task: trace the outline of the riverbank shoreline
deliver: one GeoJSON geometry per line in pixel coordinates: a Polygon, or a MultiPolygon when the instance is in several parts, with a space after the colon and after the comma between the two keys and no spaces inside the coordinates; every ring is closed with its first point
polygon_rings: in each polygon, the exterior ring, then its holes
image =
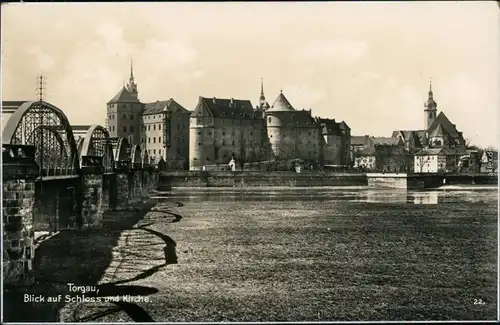
{"type": "Polygon", "coordinates": [[[161,172],[157,189],[163,191],[167,191],[173,188],[220,188],[287,187],[295,188],[308,187],[344,187],[371,186],[375,188],[396,188],[419,189],[439,188],[444,185],[498,185],[497,175],[477,174],[453,174],[445,175],[441,174],[419,173],[408,174],[404,173],[341,173],[321,171],[287,172],[223,171],[173,171],[171,172],[161,172]]]}

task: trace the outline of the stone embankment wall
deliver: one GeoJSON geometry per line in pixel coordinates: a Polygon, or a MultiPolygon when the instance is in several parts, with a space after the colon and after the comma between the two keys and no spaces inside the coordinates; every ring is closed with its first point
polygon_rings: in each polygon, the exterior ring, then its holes
{"type": "Polygon", "coordinates": [[[269,186],[292,187],[336,186],[367,186],[367,181],[366,174],[358,173],[339,173],[317,172],[305,172],[301,173],[289,172],[248,172],[244,171],[228,172],[221,171],[215,172],[203,172],[188,171],[184,172],[161,172],[159,176],[158,190],[168,190],[173,187],[265,187],[269,186]]]}

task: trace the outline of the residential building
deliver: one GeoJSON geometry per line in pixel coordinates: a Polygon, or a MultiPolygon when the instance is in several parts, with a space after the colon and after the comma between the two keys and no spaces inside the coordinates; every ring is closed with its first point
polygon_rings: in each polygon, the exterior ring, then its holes
{"type": "Polygon", "coordinates": [[[498,165],[498,152],[495,150],[487,150],[489,149],[485,150],[481,158],[481,163],[480,172],[483,173],[497,173],[498,165]]]}
{"type": "Polygon", "coordinates": [[[362,170],[378,172],[407,172],[412,168],[413,164],[410,153],[404,148],[404,143],[401,138],[377,137],[366,137],[364,141],[368,144],[361,149],[353,152],[354,160],[354,167],[362,170]]]}
{"type": "Polygon", "coordinates": [[[466,150],[467,154],[461,157],[460,158],[458,164],[458,172],[467,173],[478,173],[480,172],[481,162],[481,157],[478,151],[479,150],[466,150]]]}
{"type": "Polygon", "coordinates": [[[468,154],[465,148],[455,148],[438,147],[434,148],[426,148],[416,153],[414,157],[414,173],[451,173],[459,171],[458,163],[461,157],[468,154]]]}

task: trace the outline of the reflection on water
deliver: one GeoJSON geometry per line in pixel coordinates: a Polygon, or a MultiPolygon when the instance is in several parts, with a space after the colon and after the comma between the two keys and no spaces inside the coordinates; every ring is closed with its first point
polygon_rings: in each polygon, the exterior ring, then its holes
{"type": "Polygon", "coordinates": [[[413,199],[414,204],[438,204],[439,200],[439,195],[437,191],[433,191],[431,192],[417,192],[413,193],[413,195],[414,201],[413,199]]]}
{"type": "Polygon", "coordinates": [[[279,188],[265,188],[194,188],[174,189],[170,192],[160,193],[153,198],[159,199],[180,197],[185,200],[202,201],[287,201],[334,201],[397,204],[432,205],[447,203],[469,202],[473,203],[498,202],[498,191],[496,187],[482,188],[467,188],[448,190],[439,189],[426,191],[409,191],[405,189],[376,189],[365,187],[351,187],[335,188],[331,187],[313,188],[293,188],[289,187],[279,188]]]}

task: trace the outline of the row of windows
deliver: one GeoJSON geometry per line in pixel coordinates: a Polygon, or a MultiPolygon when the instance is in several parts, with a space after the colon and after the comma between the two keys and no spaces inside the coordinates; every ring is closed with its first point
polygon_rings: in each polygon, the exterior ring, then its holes
{"type": "MultiPolygon", "coordinates": [[[[258,142],[254,142],[248,141],[250,142],[243,141],[243,143],[241,144],[251,146],[258,145],[258,142]]],[[[221,145],[227,145],[226,141],[224,140],[222,140],[221,145]]],[[[231,145],[235,146],[236,145],[236,141],[233,140],[231,144],[231,145]]],[[[264,144],[264,140],[261,140],[260,145],[263,146],[264,144]]],[[[202,144],[202,142],[198,142],[198,145],[201,146],[202,144]]]]}
{"type": "MultiPolygon", "coordinates": [[[[114,114],[110,114],[109,117],[109,119],[115,119],[115,115],[114,114]]],[[[127,119],[127,114],[122,114],[122,119],[125,120],[127,119]]],[[[130,114],[129,117],[130,120],[134,120],[134,115],[132,114],[130,114]]]]}
{"type": "MultiPolygon", "coordinates": [[[[156,149],[148,149],[148,154],[151,154],[151,152],[154,154],[156,154],[156,149]]],[[[181,154],[181,152],[180,148],[177,148],[176,152],[178,153],[176,154],[181,154]]],[[[159,149],[158,152],[159,155],[162,155],[162,149],[159,149]]]]}
{"type": "MultiPolygon", "coordinates": [[[[153,126],[153,130],[156,130],[156,126],[158,125],[158,130],[161,130],[161,123],[157,124],[152,124],[153,126]]],[[[147,130],[150,131],[151,131],[151,124],[147,126],[147,130]]],[[[146,126],[142,126],[142,131],[145,132],[146,130],[146,126]]]]}
{"type": "Polygon", "coordinates": [[[161,115],[148,115],[144,116],[144,119],[151,119],[152,116],[152,119],[156,119],[156,118],[160,119],[161,117],[161,115]]]}
{"type": "MultiPolygon", "coordinates": [[[[123,129],[122,127],[123,132],[128,132],[127,126],[123,126],[123,129]]],[[[110,129],[110,131],[114,132],[115,130],[115,126],[111,126],[110,129]]],[[[129,128],[130,132],[134,132],[134,128],[133,126],[129,126],[131,127],[129,128]]]]}
{"type": "MultiPolygon", "coordinates": [[[[147,142],[147,143],[151,143],[151,139],[153,139],[153,143],[156,143],[156,137],[147,137],[147,142]]],[[[163,142],[161,140],[162,137],[158,137],[158,143],[159,143],[163,142]]],[[[146,138],[142,138],[141,141],[143,143],[145,143],[146,142],[146,138]]]]}

